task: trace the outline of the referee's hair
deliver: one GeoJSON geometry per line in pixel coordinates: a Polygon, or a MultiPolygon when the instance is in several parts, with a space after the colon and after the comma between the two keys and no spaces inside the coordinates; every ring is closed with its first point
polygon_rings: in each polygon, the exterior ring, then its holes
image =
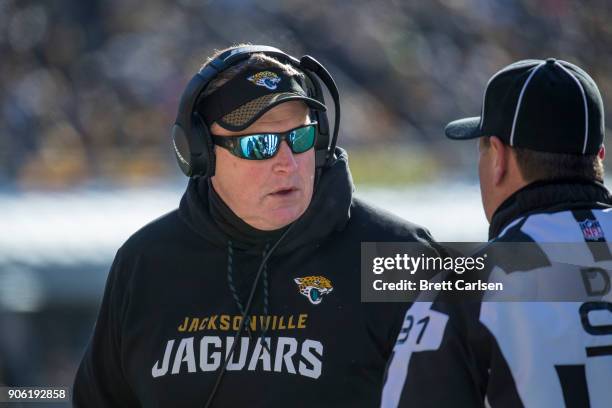
{"type": "MultiPolygon", "coordinates": [[[[524,148],[513,148],[520,173],[527,182],[532,182],[542,180],[569,179],[595,180],[603,182],[604,174],[604,168],[603,163],[597,154],[588,155],[557,153],[542,152],[524,148]]],[[[483,141],[484,148],[488,148],[490,144],[489,138],[484,136],[483,141]]]]}

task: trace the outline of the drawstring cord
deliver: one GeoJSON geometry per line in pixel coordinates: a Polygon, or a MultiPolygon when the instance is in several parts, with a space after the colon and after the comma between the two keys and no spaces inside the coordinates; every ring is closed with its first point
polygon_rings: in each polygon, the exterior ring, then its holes
{"type": "MultiPolygon", "coordinates": [[[[271,353],[268,344],[264,341],[265,335],[268,329],[269,303],[269,288],[268,267],[267,262],[264,263],[263,276],[263,312],[265,325],[262,325],[263,329],[260,338],[260,345],[269,353],[271,353]]],[[[227,278],[229,289],[238,308],[241,315],[245,315],[243,306],[233,280],[233,249],[232,242],[230,239],[228,243],[227,278]]],[[[246,316],[246,329],[251,340],[253,339],[252,333],[250,327],[251,316],[246,316]]],[[[263,250],[262,259],[265,258],[269,247],[269,243],[266,243],[265,249],[263,250]]]]}
{"type": "MultiPolygon", "coordinates": [[[[263,327],[260,338],[260,344],[270,355],[271,353],[268,343],[264,341],[266,332],[267,332],[269,320],[268,321],[269,311],[269,290],[268,267],[267,262],[264,264],[263,277],[263,310],[265,326],[264,324],[263,327]]],[[[263,252],[262,258],[265,259],[267,251],[269,247],[269,243],[267,243],[263,252]]]]}
{"type": "MultiPolygon", "coordinates": [[[[228,284],[230,291],[237,306],[241,315],[244,315],[244,309],[239,297],[233,281],[233,250],[232,241],[228,239],[228,249],[227,272],[227,276],[228,284]]],[[[249,337],[252,341],[252,334],[250,328],[250,317],[248,316],[246,317],[247,321],[246,329],[249,337]]]]}
{"type": "Polygon", "coordinates": [[[211,407],[217,392],[230,360],[233,356],[233,354],[238,343],[238,338],[244,329],[246,321],[246,316],[250,311],[254,297],[258,282],[268,260],[272,254],[292,229],[295,223],[292,223],[285,231],[272,247],[265,255],[256,274],[242,317],[239,329],[236,333],[230,350],[227,354],[216,381],[205,405],[206,408],[211,407]]]}

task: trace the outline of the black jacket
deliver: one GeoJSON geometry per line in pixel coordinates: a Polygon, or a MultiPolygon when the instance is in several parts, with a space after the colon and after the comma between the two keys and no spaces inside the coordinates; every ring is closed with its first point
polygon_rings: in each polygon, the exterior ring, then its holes
{"type": "MultiPolygon", "coordinates": [[[[520,252],[504,253],[499,258],[509,262],[492,265],[495,281],[502,281],[516,293],[532,293],[539,288],[551,290],[568,286],[585,295],[581,301],[530,302],[522,296],[516,302],[496,301],[495,293],[485,293],[481,301],[472,298],[470,302],[450,302],[443,292],[434,302],[417,302],[405,314],[415,321],[427,318],[430,325],[418,343],[411,339],[395,346],[383,394],[383,407],[563,407],[611,406],[612,398],[612,328],[609,324],[612,308],[609,278],[606,293],[590,297],[583,291],[586,285],[584,273],[612,271],[612,256],[607,244],[612,236],[612,196],[604,186],[595,182],[553,181],[533,183],[513,194],[495,212],[490,227],[490,242],[478,254],[516,250],[520,246],[509,247],[508,243],[531,243],[522,247],[520,252]]],[[[600,283],[603,276],[599,273],[594,281],[600,283]]]]}
{"type": "MultiPolygon", "coordinates": [[[[385,364],[391,352],[406,304],[369,304],[360,302],[360,242],[365,241],[420,241],[429,252],[431,238],[427,231],[368,205],[353,197],[353,188],[345,153],[339,149],[339,159],[322,175],[310,206],[267,261],[265,282],[259,285],[250,315],[250,333],[244,332],[214,400],[213,407],[376,406],[379,402],[385,364]],[[266,321],[269,327],[265,334],[270,353],[257,340],[266,321]]],[[[202,407],[208,397],[240,322],[241,311],[264,253],[273,244],[278,234],[249,234],[219,221],[211,211],[207,182],[191,180],[179,208],[146,226],[131,237],[119,250],[110,272],[97,324],[75,380],[74,401],[77,407],[202,407]]]]}

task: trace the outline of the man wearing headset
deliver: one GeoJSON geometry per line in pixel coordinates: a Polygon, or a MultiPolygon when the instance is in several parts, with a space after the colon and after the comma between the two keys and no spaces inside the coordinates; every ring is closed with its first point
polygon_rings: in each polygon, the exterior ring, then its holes
{"type": "Polygon", "coordinates": [[[340,113],[335,86],[327,71],[310,56],[297,60],[271,47],[233,47],[215,55],[190,82],[182,97],[173,133],[174,147],[182,170],[191,177],[179,208],[137,231],[119,250],[110,272],[97,324],[76,377],[73,397],[76,407],[163,407],[378,406],[385,365],[398,333],[405,308],[402,304],[369,304],[360,302],[360,243],[368,241],[421,242],[425,253],[433,253],[429,232],[355,199],[345,151],[335,146],[340,113]],[[329,88],[336,106],[334,133],[329,131],[319,79],[329,88]]]}

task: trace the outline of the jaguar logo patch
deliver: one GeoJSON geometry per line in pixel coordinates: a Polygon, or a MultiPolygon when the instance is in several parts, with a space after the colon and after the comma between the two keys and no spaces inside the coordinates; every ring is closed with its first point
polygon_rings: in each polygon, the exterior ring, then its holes
{"type": "Polygon", "coordinates": [[[298,286],[298,289],[301,294],[307,297],[310,302],[315,305],[320,304],[324,296],[332,292],[333,288],[331,281],[323,276],[306,276],[308,277],[297,278],[293,279],[298,286]]]}

